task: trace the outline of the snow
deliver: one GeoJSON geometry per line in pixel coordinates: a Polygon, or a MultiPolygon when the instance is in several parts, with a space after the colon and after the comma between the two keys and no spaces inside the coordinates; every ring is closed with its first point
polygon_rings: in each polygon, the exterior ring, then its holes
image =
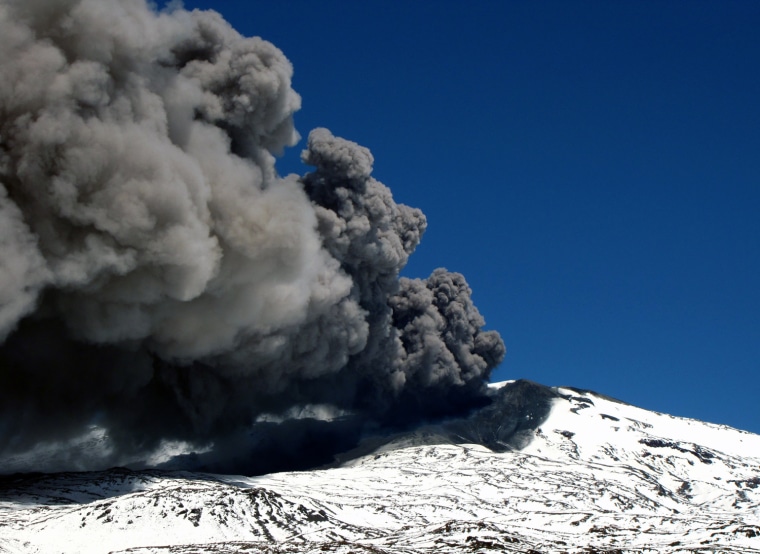
{"type": "MultiPolygon", "coordinates": [[[[535,388],[539,397],[551,396],[548,412],[542,416],[533,403],[521,408],[505,403],[503,417],[443,423],[379,441],[374,449],[361,448],[346,454],[338,467],[256,477],[117,471],[83,474],[62,474],[24,480],[6,480],[0,489],[0,553],[86,552],[125,551],[149,553],[185,551],[266,552],[470,552],[496,549],[506,552],[579,551],[587,547],[625,552],[676,552],[681,551],[760,552],[760,436],[722,426],[647,411],[592,393],[566,388],[535,388]],[[501,444],[466,442],[468,422],[481,426],[522,422],[515,432],[517,443],[499,430],[478,428],[474,436],[500,436],[501,444]]],[[[492,387],[494,394],[508,394],[523,385],[511,382],[492,387]]]]}

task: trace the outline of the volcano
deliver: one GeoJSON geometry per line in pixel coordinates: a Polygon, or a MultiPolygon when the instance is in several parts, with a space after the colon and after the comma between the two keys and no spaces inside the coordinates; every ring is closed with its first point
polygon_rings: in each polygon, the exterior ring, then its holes
{"type": "Polygon", "coordinates": [[[548,387],[525,380],[490,385],[491,403],[465,417],[423,425],[389,436],[368,436],[355,448],[339,455],[331,465],[305,471],[277,473],[251,477],[195,472],[117,469],[99,472],[5,475],[0,486],[0,551],[4,554],[62,552],[177,553],[226,552],[265,553],[370,552],[375,553],[548,552],[589,553],[760,552],[760,436],[724,426],[644,410],[594,392],[567,387],[548,387]]]}

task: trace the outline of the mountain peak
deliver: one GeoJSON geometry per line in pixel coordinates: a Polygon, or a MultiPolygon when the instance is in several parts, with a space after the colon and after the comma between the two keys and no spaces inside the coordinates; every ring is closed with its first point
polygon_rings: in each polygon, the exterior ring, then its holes
{"type": "Polygon", "coordinates": [[[525,380],[490,386],[491,403],[466,417],[426,425],[389,437],[371,437],[327,469],[249,477],[186,473],[122,471],[8,477],[0,485],[0,552],[88,552],[172,553],[183,552],[371,552],[375,553],[472,552],[665,552],[760,552],[760,436],[727,427],[646,411],[600,394],[571,387],[548,387],[525,380]]]}

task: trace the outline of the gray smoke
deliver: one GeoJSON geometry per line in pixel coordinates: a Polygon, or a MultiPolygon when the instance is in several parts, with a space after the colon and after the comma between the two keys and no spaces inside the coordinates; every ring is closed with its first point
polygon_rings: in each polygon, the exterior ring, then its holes
{"type": "Polygon", "coordinates": [[[320,129],[312,131],[302,158],[315,169],[303,177],[277,175],[274,156],[299,141],[292,119],[301,99],[291,88],[292,66],[278,49],[262,39],[242,37],[215,12],[176,9],[157,13],[142,0],[0,0],[0,253],[0,456],[18,455],[55,443],[64,467],[94,467],[143,458],[170,440],[212,449],[217,462],[257,453],[255,445],[288,443],[261,438],[286,433],[297,442],[308,424],[331,438],[324,452],[343,446],[334,429],[348,428],[352,437],[368,426],[397,425],[467,409],[483,399],[484,383],[505,353],[499,334],[486,330],[462,275],[436,270],[426,281],[398,278],[426,227],[421,211],[394,203],[390,190],[371,176],[373,157],[367,149],[320,129]],[[100,457],[78,460],[65,446],[94,428],[107,430],[109,450],[100,457]],[[292,415],[313,405],[343,417],[333,427],[292,415]],[[239,436],[256,437],[234,453],[239,436]]]}

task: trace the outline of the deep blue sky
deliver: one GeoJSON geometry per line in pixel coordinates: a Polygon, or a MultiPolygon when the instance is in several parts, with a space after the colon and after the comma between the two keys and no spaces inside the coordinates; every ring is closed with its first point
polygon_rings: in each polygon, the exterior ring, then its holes
{"type": "MultiPolygon", "coordinates": [[[[295,66],[294,86],[304,99],[295,123],[303,136],[319,125],[370,148],[376,159],[374,176],[392,188],[397,200],[423,209],[430,227],[404,274],[423,277],[439,266],[464,273],[488,327],[500,331],[509,351],[494,380],[526,378],[548,384],[589,388],[649,409],[730,425],[760,433],[760,91],[760,1],[453,1],[191,1],[184,6],[217,9],[244,35],[259,35],[280,47],[295,66]]],[[[281,173],[304,172],[298,161],[303,142],[281,159],[281,173]]]]}

